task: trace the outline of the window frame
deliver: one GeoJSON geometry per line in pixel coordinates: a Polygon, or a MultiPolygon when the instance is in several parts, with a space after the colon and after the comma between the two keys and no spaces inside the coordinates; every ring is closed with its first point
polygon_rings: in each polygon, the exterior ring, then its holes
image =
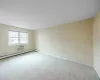
{"type": "MultiPolygon", "coordinates": [[[[9,30],[8,33],[8,46],[19,45],[27,45],[29,42],[29,37],[28,39],[29,35],[28,32],[17,31],[11,30],[9,30]],[[18,32],[18,43],[14,44],[9,44],[9,40],[11,37],[10,38],[9,33],[10,31],[13,32],[18,32]],[[27,43],[20,43],[20,33],[27,33],[27,43]]],[[[13,37],[11,38],[15,38],[17,37],[13,37]]]]}

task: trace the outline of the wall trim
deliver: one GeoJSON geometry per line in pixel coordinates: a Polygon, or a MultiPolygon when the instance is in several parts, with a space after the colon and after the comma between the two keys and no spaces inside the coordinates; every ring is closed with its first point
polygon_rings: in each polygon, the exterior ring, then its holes
{"type": "MultiPolygon", "coordinates": [[[[54,57],[65,60],[73,62],[79,64],[81,64],[88,67],[95,68],[92,66],[84,64],[71,60],[70,60],[66,58],[54,55],[50,54],[42,53],[43,54],[44,54],[54,57]]],[[[36,51],[39,52],[41,53],[39,50],[36,51]]]]}
{"type": "Polygon", "coordinates": [[[99,80],[100,78],[100,77],[95,67],[94,68],[95,72],[98,76],[99,80]]]}

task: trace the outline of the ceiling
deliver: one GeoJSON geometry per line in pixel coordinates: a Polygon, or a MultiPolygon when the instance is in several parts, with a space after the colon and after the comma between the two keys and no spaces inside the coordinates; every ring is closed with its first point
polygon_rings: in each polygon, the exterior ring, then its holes
{"type": "Polygon", "coordinates": [[[49,27],[54,25],[58,25],[59,24],[72,22],[74,21],[81,20],[93,17],[100,9],[100,0],[0,0],[0,22],[1,24],[5,24],[18,27],[30,29],[36,29],[49,27]]]}

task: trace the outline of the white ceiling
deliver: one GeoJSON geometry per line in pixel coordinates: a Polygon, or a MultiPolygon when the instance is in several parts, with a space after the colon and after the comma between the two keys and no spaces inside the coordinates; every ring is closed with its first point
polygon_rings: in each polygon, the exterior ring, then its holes
{"type": "Polygon", "coordinates": [[[23,28],[32,29],[36,29],[48,27],[59,24],[71,22],[79,20],[81,20],[93,17],[96,13],[97,12],[100,10],[100,0],[0,0],[0,23],[14,26],[23,28]]]}

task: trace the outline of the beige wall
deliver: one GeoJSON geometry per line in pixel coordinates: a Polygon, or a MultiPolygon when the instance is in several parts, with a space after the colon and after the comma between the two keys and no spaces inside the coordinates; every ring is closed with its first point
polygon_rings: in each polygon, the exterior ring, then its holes
{"type": "Polygon", "coordinates": [[[8,45],[8,30],[20,31],[24,32],[28,32],[29,34],[29,44],[28,45],[24,45],[25,47],[25,51],[28,50],[36,49],[35,48],[35,38],[34,40],[35,36],[35,35],[33,31],[25,29],[13,27],[1,24],[0,25],[0,56],[6,55],[9,54],[16,53],[17,51],[18,44],[16,47],[15,45],[11,46],[8,45]]]}
{"type": "Polygon", "coordinates": [[[60,57],[65,58],[69,60],[84,64],[86,65],[93,66],[93,19],[87,19],[89,20],[85,20],[77,22],[66,24],[59,25],[52,27],[44,29],[41,29],[36,31],[37,35],[37,39],[36,37],[37,43],[37,49],[42,53],[43,53],[51,55],[60,57]]]}
{"type": "Polygon", "coordinates": [[[100,77],[100,13],[98,13],[94,20],[94,29],[93,27],[94,32],[93,30],[94,34],[93,33],[94,37],[93,40],[94,38],[94,51],[93,49],[94,57],[94,66],[96,70],[100,77]]]}

